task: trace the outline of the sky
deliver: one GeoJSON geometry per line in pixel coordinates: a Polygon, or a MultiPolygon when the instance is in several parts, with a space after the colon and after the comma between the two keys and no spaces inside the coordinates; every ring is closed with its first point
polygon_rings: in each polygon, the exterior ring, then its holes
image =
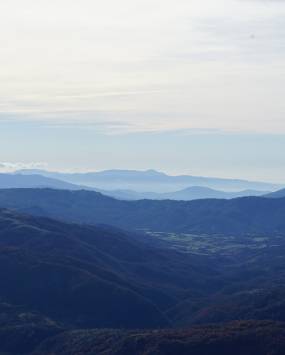
{"type": "Polygon", "coordinates": [[[285,181],[285,125],[284,85],[285,81],[285,0],[139,0],[80,0],[11,0],[0,3],[0,171],[8,171],[19,168],[41,167],[51,170],[83,171],[116,168],[141,169],[156,169],[175,174],[185,173],[199,175],[245,178],[281,182],[285,181]]]}

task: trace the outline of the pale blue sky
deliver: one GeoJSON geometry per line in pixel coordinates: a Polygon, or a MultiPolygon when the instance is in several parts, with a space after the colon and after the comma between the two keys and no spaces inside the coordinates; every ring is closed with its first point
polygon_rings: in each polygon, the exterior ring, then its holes
{"type": "Polygon", "coordinates": [[[112,168],[154,168],[173,173],[187,173],[281,181],[285,182],[285,158],[281,155],[285,147],[285,102],[284,97],[285,67],[285,2],[281,0],[147,0],[104,0],[72,0],[11,0],[0,4],[0,161],[8,163],[6,167],[42,165],[50,169],[85,170],[112,168]]]}

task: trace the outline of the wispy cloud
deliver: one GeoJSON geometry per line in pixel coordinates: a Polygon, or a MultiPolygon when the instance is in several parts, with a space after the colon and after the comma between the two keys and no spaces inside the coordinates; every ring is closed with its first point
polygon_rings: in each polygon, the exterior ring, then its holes
{"type": "Polygon", "coordinates": [[[0,171],[5,172],[9,172],[17,170],[26,169],[46,169],[48,165],[47,163],[39,162],[27,162],[29,163],[23,162],[0,162],[0,171]]]}
{"type": "Polygon", "coordinates": [[[284,1],[260,0],[180,0],[179,5],[173,0],[158,0],[154,1],[124,0],[122,4],[114,0],[107,0],[103,3],[87,0],[83,4],[79,0],[50,2],[42,6],[31,0],[11,0],[0,5],[0,125],[7,121],[40,123],[53,128],[66,126],[99,131],[106,134],[187,129],[209,129],[273,131],[285,131],[283,90],[285,75],[284,61],[285,13],[284,1]],[[34,11],[25,11],[27,6],[34,11]]]}

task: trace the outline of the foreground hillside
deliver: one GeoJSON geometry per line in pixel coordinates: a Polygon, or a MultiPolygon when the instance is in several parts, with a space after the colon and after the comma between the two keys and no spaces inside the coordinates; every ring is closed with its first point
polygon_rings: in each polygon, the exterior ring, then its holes
{"type": "Polygon", "coordinates": [[[195,234],[212,234],[235,235],[255,234],[262,235],[285,235],[285,198],[275,199],[256,197],[248,197],[229,200],[220,200],[172,201],[154,201],[150,200],[134,201],[120,201],[92,191],[70,191],[43,189],[9,189],[0,191],[0,207],[16,209],[23,212],[74,222],[93,224],[109,224],[127,229],[148,229],[154,231],[194,233],[195,234]]]}
{"type": "MultiPolygon", "coordinates": [[[[141,283],[132,282],[132,268],[136,265],[144,265],[143,246],[130,243],[120,232],[62,224],[52,221],[23,216],[18,216],[7,211],[2,211],[0,215],[0,283],[1,287],[0,294],[1,299],[10,304],[23,306],[30,310],[35,310],[65,324],[77,326],[124,327],[148,327],[165,326],[169,323],[159,310],[148,299],[138,292],[141,283]],[[132,311],[126,315],[125,311],[127,307],[132,311]]],[[[155,257],[150,251],[149,260],[155,257]]],[[[141,281],[145,280],[142,275],[141,281]]]]}
{"type": "Polygon", "coordinates": [[[192,246],[199,245],[201,249],[186,250],[181,242],[179,248],[176,243],[152,236],[125,232],[109,226],[93,226],[72,224],[2,209],[0,213],[0,353],[17,355],[22,354],[127,354],[198,354],[216,355],[279,354],[284,345],[284,324],[275,321],[285,322],[285,262],[285,238],[280,236],[268,238],[236,237],[222,237],[223,246],[219,248],[218,236],[191,236],[192,246]],[[246,322],[225,324],[238,319],[246,322]],[[207,250],[210,237],[214,241],[207,250]],[[208,323],[220,323],[215,326],[207,326],[208,323]],[[204,325],[198,328],[191,328],[196,324],[204,325]],[[178,330],[182,326],[186,330],[178,330]]]}
{"type": "Polygon", "coordinates": [[[141,331],[100,331],[96,330],[84,331],[75,331],[64,333],[49,339],[41,344],[33,354],[38,355],[60,354],[62,355],[79,354],[94,355],[92,354],[123,355],[133,354],[140,355],[187,355],[191,354],[196,355],[251,355],[255,354],[262,355],[283,355],[285,346],[285,323],[261,322],[238,322],[231,324],[220,326],[209,326],[176,331],[167,330],[141,331]]]}
{"type": "Polygon", "coordinates": [[[25,307],[29,311],[35,311],[65,325],[76,327],[121,327],[128,328],[165,327],[171,324],[165,313],[166,308],[172,307],[185,297],[190,287],[199,293],[212,292],[216,290],[215,280],[219,278],[220,273],[215,265],[215,259],[198,256],[188,256],[165,248],[156,249],[121,231],[108,227],[93,227],[63,223],[48,219],[22,215],[6,210],[0,210],[0,299],[8,304],[25,307]]]}
{"type": "Polygon", "coordinates": [[[131,354],[142,355],[178,355],[190,354],[201,355],[283,355],[285,346],[285,323],[266,321],[240,321],[219,325],[210,325],[177,330],[165,330],[160,329],[152,330],[76,329],[68,329],[61,326],[46,317],[41,317],[34,313],[28,313],[18,308],[12,316],[12,309],[6,305],[0,307],[1,312],[0,329],[0,348],[1,354],[10,355],[77,355],[81,354],[90,355],[98,354],[111,355],[127,355],[131,354]]]}

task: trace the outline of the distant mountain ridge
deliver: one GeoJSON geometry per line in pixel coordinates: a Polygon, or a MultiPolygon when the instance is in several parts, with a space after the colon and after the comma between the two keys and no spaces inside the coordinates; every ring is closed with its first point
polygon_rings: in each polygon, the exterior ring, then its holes
{"type": "Polygon", "coordinates": [[[236,192],[228,192],[216,190],[210,188],[197,186],[189,187],[185,189],[168,193],[148,192],[139,192],[131,190],[105,190],[67,182],[57,178],[36,174],[8,174],[0,173],[0,188],[47,188],[71,190],[88,190],[100,192],[105,195],[124,200],[135,200],[146,199],[163,200],[167,199],[176,200],[191,200],[207,198],[224,198],[228,199],[237,197],[250,196],[260,196],[264,194],[264,191],[251,190],[247,190],[236,192]]]}
{"type": "MultiPolygon", "coordinates": [[[[15,208],[45,215],[54,215],[66,220],[81,220],[81,225],[19,213],[14,210],[0,209],[0,353],[9,355],[92,354],[147,354],[252,355],[283,355],[285,341],[284,262],[285,241],[279,232],[284,230],[284,199],[256,198],[240,198],[232,200],[201,200],[192,202],[162,201],[119,201],[95,192],[42,189],[6,189],[0,191],[0,202],[15,208]],[[199,224],[212,232],[222,227],[219,223],[223,220],[229,230],[257,231],[267,225],[266,233],[277,233],[275,238],[270,234],[264,239],[264,246],[246,248],[250,240],[259,239],[252,236],[232,238],[231,234],[225,238],[210,236],[208,240],[221,239],[231,251],[229,255],[207,253],[182,252],[163,243],[157,244],[153,236],[125,231],[109,226],[83,225],[89,218],[95,222],[98,217],[105,220],[121,222],[120,217],[126,214],[125,225],[144,221],[165,227],[172,214],[179,228],[199,224]],[[192,324],[205,324],[209,325],[191,327],[192,324]]],[[[177,238],[172,236],[174,246],[177,238]]]]}
{"type": "Polygon", "coordinates": [[[266,194],[265,197],[272,198],[284,198],[285,196],[285,189],[282,189],[280,190],[266,194]]]}
{"type": "Polygon", "coordinates": [[[0,207],[16,209],[20,211],[67,221],[92,224],[110,224],[121,228],[132,229],[145,229],[155,231],[201,234],[245,235],[249,234],[258,235],[285,235],[285,198],[275,199],[259,197],[247,197],[228,200],[212,199],[189,201],[173,201],[169,200],[157,201],[152,200],[126,201],[119,200],[91,191],[77,191],[42,189],[1,189],[0,194],[0,207]]]}
{"type": "Polygon", "coordinates": [[[164,173],[153,170],[140,171],[132,170],[109,170],[97,172],[79,173],[69,173],[53,172],[42,170],[19,170],[14,174],[37,174],[62,180],[70,183],[84,185],[99,189],[112,190],[134,190],[140,192],[150,191],[161,192],[171,192],[191,187],[192,186],[198,186],[230,191],[251,190],[273,191],[282,188],[284,185],[262,182],[258,182],[236,179],[231,179],[207,177],[202,177],[187,175],[170,176],[164,173]]]}
{"type": "Polygon", "coordinates": [[[166,193],[144,192],[138,192],[131,190],[103,190],[99,191],[108,196],[120,199],[127,200],[140,200],[144,199],[159,200],[168,200],[188,201],[200,199],[207,199],[211,198],[220,199],[230,199],[239,197],[256,196],[263,196],[265,193],[265,191],[251,190],[244,190],[236,192],[231,192],[216,190],[206,187],[197,186],[193,186],[182,190],[171,192],[166,193]]]}
{"type": "Polygon", "coordinates": [[[71,190],[80,189],[80,186],[50,177],[48,177],[38,174],[28,174],[30,175],[22,174],[16,174],[0,173],[0,188],[47,188],[62,189],[66,189],[71,190]]]}

